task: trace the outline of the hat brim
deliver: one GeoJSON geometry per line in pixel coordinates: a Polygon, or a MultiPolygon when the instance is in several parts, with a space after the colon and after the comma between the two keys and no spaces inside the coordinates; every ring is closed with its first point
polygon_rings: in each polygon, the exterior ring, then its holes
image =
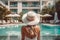
{"type": "Polygon", "coordinates": [[[26,25],[37,25],[39,23],[40,19],[41,18],[37,15],[35,16],[35,20],[30,22],[31,21],[28,21],[26,17],[27,17],[27,13],[23,15],[22,20],[26,25]]]}

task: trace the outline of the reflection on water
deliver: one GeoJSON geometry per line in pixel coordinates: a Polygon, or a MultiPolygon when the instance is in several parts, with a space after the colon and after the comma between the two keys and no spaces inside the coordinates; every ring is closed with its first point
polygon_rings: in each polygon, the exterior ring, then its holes
{"type": "MultiPolygon", "coordinates": [[[[9,38],[6,36],[0,36],[0,40],[21,40],[21,37],[15,36],[9,36],[9,38]]],[[[56,36],[41,36],[41,38],[40,36],[41,40],[55,40],[60,39],[60,37],[56,36]]]]}
{"type": "Polygon", "coordinates": [[[10,40],[18,40],[20,39],[16,36],[10,36],[10,40]]]}
{"type": "Polygon", "coordinates": [[[0,36],[0,40],[7,40],[7,36],[0,36]]]}
{"type": "Polygon", "coordinates": [[[9,36],[9,38],[6,36],[0,36],[0,40],[20,40],[20,37],[16,36],[9,36]]]}

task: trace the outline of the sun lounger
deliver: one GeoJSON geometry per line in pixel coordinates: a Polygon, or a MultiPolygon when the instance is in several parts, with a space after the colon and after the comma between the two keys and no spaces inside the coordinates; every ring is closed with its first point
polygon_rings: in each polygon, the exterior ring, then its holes
{"type": "Polygon", "coordinates": [[[7,23],[10,23],[10,20],[8,20],[7,23]]]}
{"type": "Polygon", "coordinates": [[[56,20],[55,23],[59,23],[59,20],[56,20]]]}
{"type": "Polygon", "coordinates": [[[1,23],[2,23],[1,19],[0,22],[1,23]]]}
{"type": "Polygon", "coordinates": [[[50,23],[53,24],[54,22],[54,20],[50,20],[50,23]]]}
{"type": "Polygon", "coordinates": [[[16,23],[16,20],[14,20],[14,23],[16,23]]]}
{"type": "Polygon", "coordinates": [[[13,20],[11,20],[11,23],[13,23],[13,20]]]}
{"type": "Polygon", "coordinates": [[[60,21],[58,20],[50,20],[50,23],[59,23],[60,21]]]}
{"type": "Polygon", "coordinates": [[[14,20],[14,23],[18,23],[18,20],[14,20]]]}
{"type": "Polygon", "coordinates": [[[18,23],[18,20],[15,21],[18,23]]]}
{"type": "Polygon", "coordinates": [[[43,22],[44,23],[46,23],[44,19],[43,22]]]}
{"type": "Polygon", "coordinates": [[[6,22],[7,21],[3,20],[3,24],[6,24],[6,22]]]}

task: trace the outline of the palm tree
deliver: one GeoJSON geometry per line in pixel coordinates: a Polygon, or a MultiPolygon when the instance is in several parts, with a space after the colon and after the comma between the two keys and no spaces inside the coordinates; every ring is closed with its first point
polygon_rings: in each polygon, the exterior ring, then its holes
{"type": "Polygon", "coordinates": [[[46,6],[42,9],[41,15],[42,14],[51,14],[52,13],[56,11],[55,10],[54,6],[50,8],[46,6]],[[50,12],[51,12],[51,13],[50,13],[50,12]]]}
{"type": "Polygon", "coordinates": [[[8,9],[2,5],[0,3],[0,20],[6,19],[5,18],[6,15],[11,13],[12,12],[8,11],[8,9]]]}
{"type": "Polygon", "coordinates": [[[19,21],[23,22],[22,21],[22,17],[24,13],[22,12],[19,13],[20,16],[19,21]]]}
{"type": "Polygon", "coordinates": [[[58,1],[57,1],[55,5],[57,13],[58,13],[58,17],[60,21],[60,0],[58,1]]]}

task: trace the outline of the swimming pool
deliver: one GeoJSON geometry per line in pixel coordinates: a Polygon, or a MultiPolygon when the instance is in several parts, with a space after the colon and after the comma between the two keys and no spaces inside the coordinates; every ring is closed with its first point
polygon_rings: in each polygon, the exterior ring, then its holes
{"type": "Polygon", "coordinates": [[[44,24],[39,25],[42,27],[40,27],[41,29],[41,35],[60,35],[60,25],[54,25],[48,24],[46,25],[44,24]]]}
{"type": "MultiPolygon", "coordinates": [[[[11,25],[5,26],[1,28],[0,29],[0,40],[21,40],[21,27],[24,25],[20,24],[16,24],[18,25],[11,25]]],[[[40,24],[40,28],[41,32],[40,31],[41,36],[40,34],[41,38],[41,40],[55,40],[55,39],[59,34],[60,36],[60,25],[50,25],[40,24]]]]}
{"type": "MultiPolygon", "coordinates": [[[[42,24],[40,25],[41,27],[40,28],[41,28],[41,40],[57,40],[59,35],[59,38],[60,38],[60,25],[52,25],[52,24],[42,24]]],[[[60,39],[59,40],[60,40],[60,39]]]]}

